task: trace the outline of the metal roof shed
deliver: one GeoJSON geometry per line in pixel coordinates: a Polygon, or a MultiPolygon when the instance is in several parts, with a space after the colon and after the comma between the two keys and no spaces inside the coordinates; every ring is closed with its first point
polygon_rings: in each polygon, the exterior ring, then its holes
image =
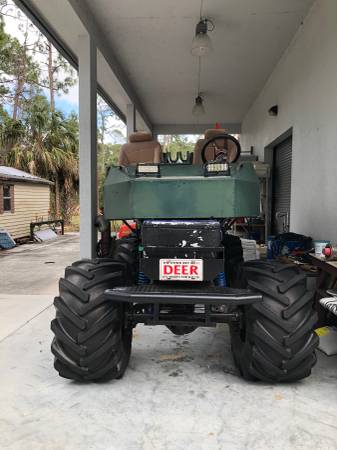
{"type": "Polygon", "coordinates": [[[50,181],[31,174],[18,169],[6,166],[0,166],[0,182],[9,182],[16,181],[32,183],[41,184],[53,185],[53,182],[50,181]]]}
{"type": "Polygon", "coordinates": [[[5,166],[0,166],[0,229],[5,229],[16,239],[25,237],[30,235],[30,223],[38,217],[47,219],[49,215],[50,205],[50,186],[54,184],[49,181],[14,168],[5,166]]]}

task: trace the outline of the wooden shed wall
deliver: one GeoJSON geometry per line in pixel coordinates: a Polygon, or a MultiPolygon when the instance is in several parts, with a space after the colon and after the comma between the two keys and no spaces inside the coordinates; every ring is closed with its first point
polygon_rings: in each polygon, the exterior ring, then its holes
{"type": "Polygon", "coordinates": [[[31,222],[38,220],[43,217],[45,221],[48,219],[50,206],[50,185],[36,184],[25,182],[8,182],[7,184],[14,185],[14,213],[6,212],[0,215],[0,228],[5,228],[14,239],[29,236],[30,232],[29,226],[31,222]]]}

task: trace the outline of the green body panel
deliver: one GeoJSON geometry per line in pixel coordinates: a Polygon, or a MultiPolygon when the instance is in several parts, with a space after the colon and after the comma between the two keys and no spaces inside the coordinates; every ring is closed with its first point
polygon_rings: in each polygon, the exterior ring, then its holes
{"type": "Polygon", "coordinates": [[[160,166],[161,177],[136,177],[135,167],[111,167],[104,186],[104,210],[106,219],[179,219],[253,217],[259,215],[259,180],[251,163],[238,163],[231,166],[231,176],[219,176],[205,177],[203,166],[164,164],[160,166]]]}

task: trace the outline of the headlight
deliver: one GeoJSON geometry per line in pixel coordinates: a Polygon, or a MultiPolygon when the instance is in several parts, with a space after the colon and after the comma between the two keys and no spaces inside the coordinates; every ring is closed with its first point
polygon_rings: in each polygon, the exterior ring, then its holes
{"type": "Polygon", "coordinates": [[[227,175],[228,176],[230,175],[230,171],[229,164],[226,162],[210,162],[205,164],[205,176],[227,175]]]}

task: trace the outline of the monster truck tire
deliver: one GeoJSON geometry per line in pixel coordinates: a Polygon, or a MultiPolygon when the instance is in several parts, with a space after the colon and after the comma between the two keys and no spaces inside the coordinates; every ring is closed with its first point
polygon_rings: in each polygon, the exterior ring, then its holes
{"type": "Polygon", "coordinates": [[[51,328],[55,336],[53,340],[51,349],[55,357],[54,366],[61,377],[79,381],[103,381],[122,377],[128,364],[131,350],[132,328],[124,328],[124,304],[110,302],[103,292],[107,289],[126,284],[125,271],[125,264],[108,258],[89,260],[80,260],[65,269],[65,277],[59,281],[60,293],[55,299],[56,317],[51,324],[51,328]]]}
{"type": "Polygon", "coordinates": [[[242,307],[242,325],[231,324],[232,349],[234,360],[243,377],[249,380],[262,380],[268,382],[293,382],[309,376],[312,368],[316,362],[315,350],[318,344],[318,338],[313,329],[317,319],[316,314],[313,309],[313,298],[314,292],[307,289],[306,277],[301,270],[296,267],[276,262],[272,263],[259,261],[243,263],[240,272],[239,287],[246,288],[259,292],[264,296],[262,302],[242,307]]]}
{"type": "Polygon", "coordinates": [[[135,234],[130,235],[119,239],[115,242],[115,248],[113,254],[113,259],[123,262],[126,264],[128,275],[129,280],[134,284],[137,280],[137,269],[138,253],[138,249],[139,241],[135,234]]]}

